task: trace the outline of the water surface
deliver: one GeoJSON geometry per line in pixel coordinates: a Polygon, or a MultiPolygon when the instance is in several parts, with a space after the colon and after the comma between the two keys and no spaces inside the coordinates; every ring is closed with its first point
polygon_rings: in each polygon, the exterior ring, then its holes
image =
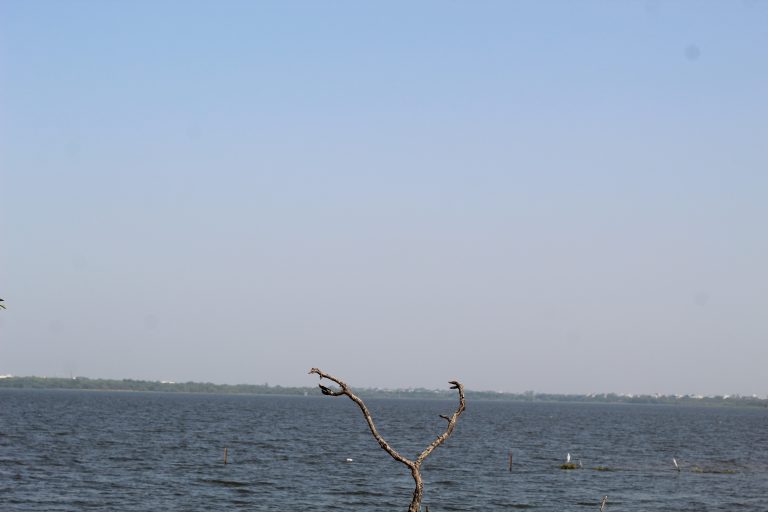
{"type": "MultiPolygon", "coordinates": [[[[407,510],[413,485],[407,469],[379,449],[356,406],[344,397],[289,397],[62,391],[0,390],[0,503],[3,511],[198,511],[203,510],[306,511],[311,510],[382,511],[407,510]],[[228,448],[228,464],[223,464],[224,447],[228,448]]],[[[529,509],[543,511],[598,510],[601,496],[609,495],[607,511],[701,511],[768,510],[768,413],[765,409],[631,405],[603,405],[497,402],[470,402],[453,436],[424,463],[425,501],[432,512],[529,509]],[[559,469],[567,453],[584,468],[568,471],[559,469]],[[674,471],[672,457],[678,459],[683,471],[674,471]],[[513,455],[512,471],[507,467],[510,449],[513,455]]],[[[446,426],[437,414],[450,414],[457,404],[452,401],[378,400],[368,402],[381,433],[400,452],[412,458],[446,426]]]]}

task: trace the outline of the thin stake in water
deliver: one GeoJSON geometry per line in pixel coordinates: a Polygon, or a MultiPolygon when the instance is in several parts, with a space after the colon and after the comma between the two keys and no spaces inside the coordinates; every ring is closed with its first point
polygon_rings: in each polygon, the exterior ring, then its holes
{"type": "Polygon", "coordinates": [[[608,497],[606,494],[602,499],[600,507],[600,512],[604,512],[605,507],[608,499],[608,497]]]}

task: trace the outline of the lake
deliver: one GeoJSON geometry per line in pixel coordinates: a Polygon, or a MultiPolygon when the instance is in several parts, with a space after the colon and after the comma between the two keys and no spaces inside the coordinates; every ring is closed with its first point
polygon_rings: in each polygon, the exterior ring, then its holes
{"type": "MultiPolygon", "coordinates": [[[[413,483],[408,470],[378,447],[357,407],[347,397],[295,397],[63,391],[0,390],[0,511],[234,511],[407,511],[413,483]],[[222,462],[227,447],[228,465],[222,462]]],[[[425,500],[431,512],[515,510],[556,511],[599,510],[601,497],[608,495],[606,511],[768,511],[768,410],[760,408],[569,404],[469,401],[452,437],[424,462],[425,500]],[[581,469],[560,470],[568,452],[581,469]],[[672,464],[673,456],[682,467],[678,473],[672,464]],[[510,450],[514,459],[511,472],[508,465],[510,450]]],[[[373,399],[367,401],[381,434],[400,452],[412,458],[444,430],[445,421],[437,416],[454,412],[456,401],[373,399]]]]}

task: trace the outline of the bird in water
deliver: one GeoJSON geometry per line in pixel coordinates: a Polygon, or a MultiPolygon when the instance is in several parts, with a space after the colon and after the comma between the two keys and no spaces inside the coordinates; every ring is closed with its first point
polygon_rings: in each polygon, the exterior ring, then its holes
{"type": "Polygon", "coordinates": [[[567,453],[566,460],[566,464],[570,463],[571,459],[571,454],[569,453],[567,453]]]}
{"type": "Polygon", "coordinates": [[[678,463],[675,458],[672,458],[673,463],[675,467],[678,472],[680,471],[680,467],[679,467],[678,463]]]}

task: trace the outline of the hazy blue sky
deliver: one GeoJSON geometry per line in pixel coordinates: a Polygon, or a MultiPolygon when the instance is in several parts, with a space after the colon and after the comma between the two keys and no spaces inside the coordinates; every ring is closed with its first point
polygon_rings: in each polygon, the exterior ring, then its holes
{"type": "Polygon", "coordinates": [[[1,1],[0,6],[0,293],[9,309],[0,313],[0,373],[313,385],[307,370],[315,365],[357,386],[440,387],[457,377],[472,389],[556,392],[768,393],[768,2],[511,1],[499,2],[1,1]]]}

